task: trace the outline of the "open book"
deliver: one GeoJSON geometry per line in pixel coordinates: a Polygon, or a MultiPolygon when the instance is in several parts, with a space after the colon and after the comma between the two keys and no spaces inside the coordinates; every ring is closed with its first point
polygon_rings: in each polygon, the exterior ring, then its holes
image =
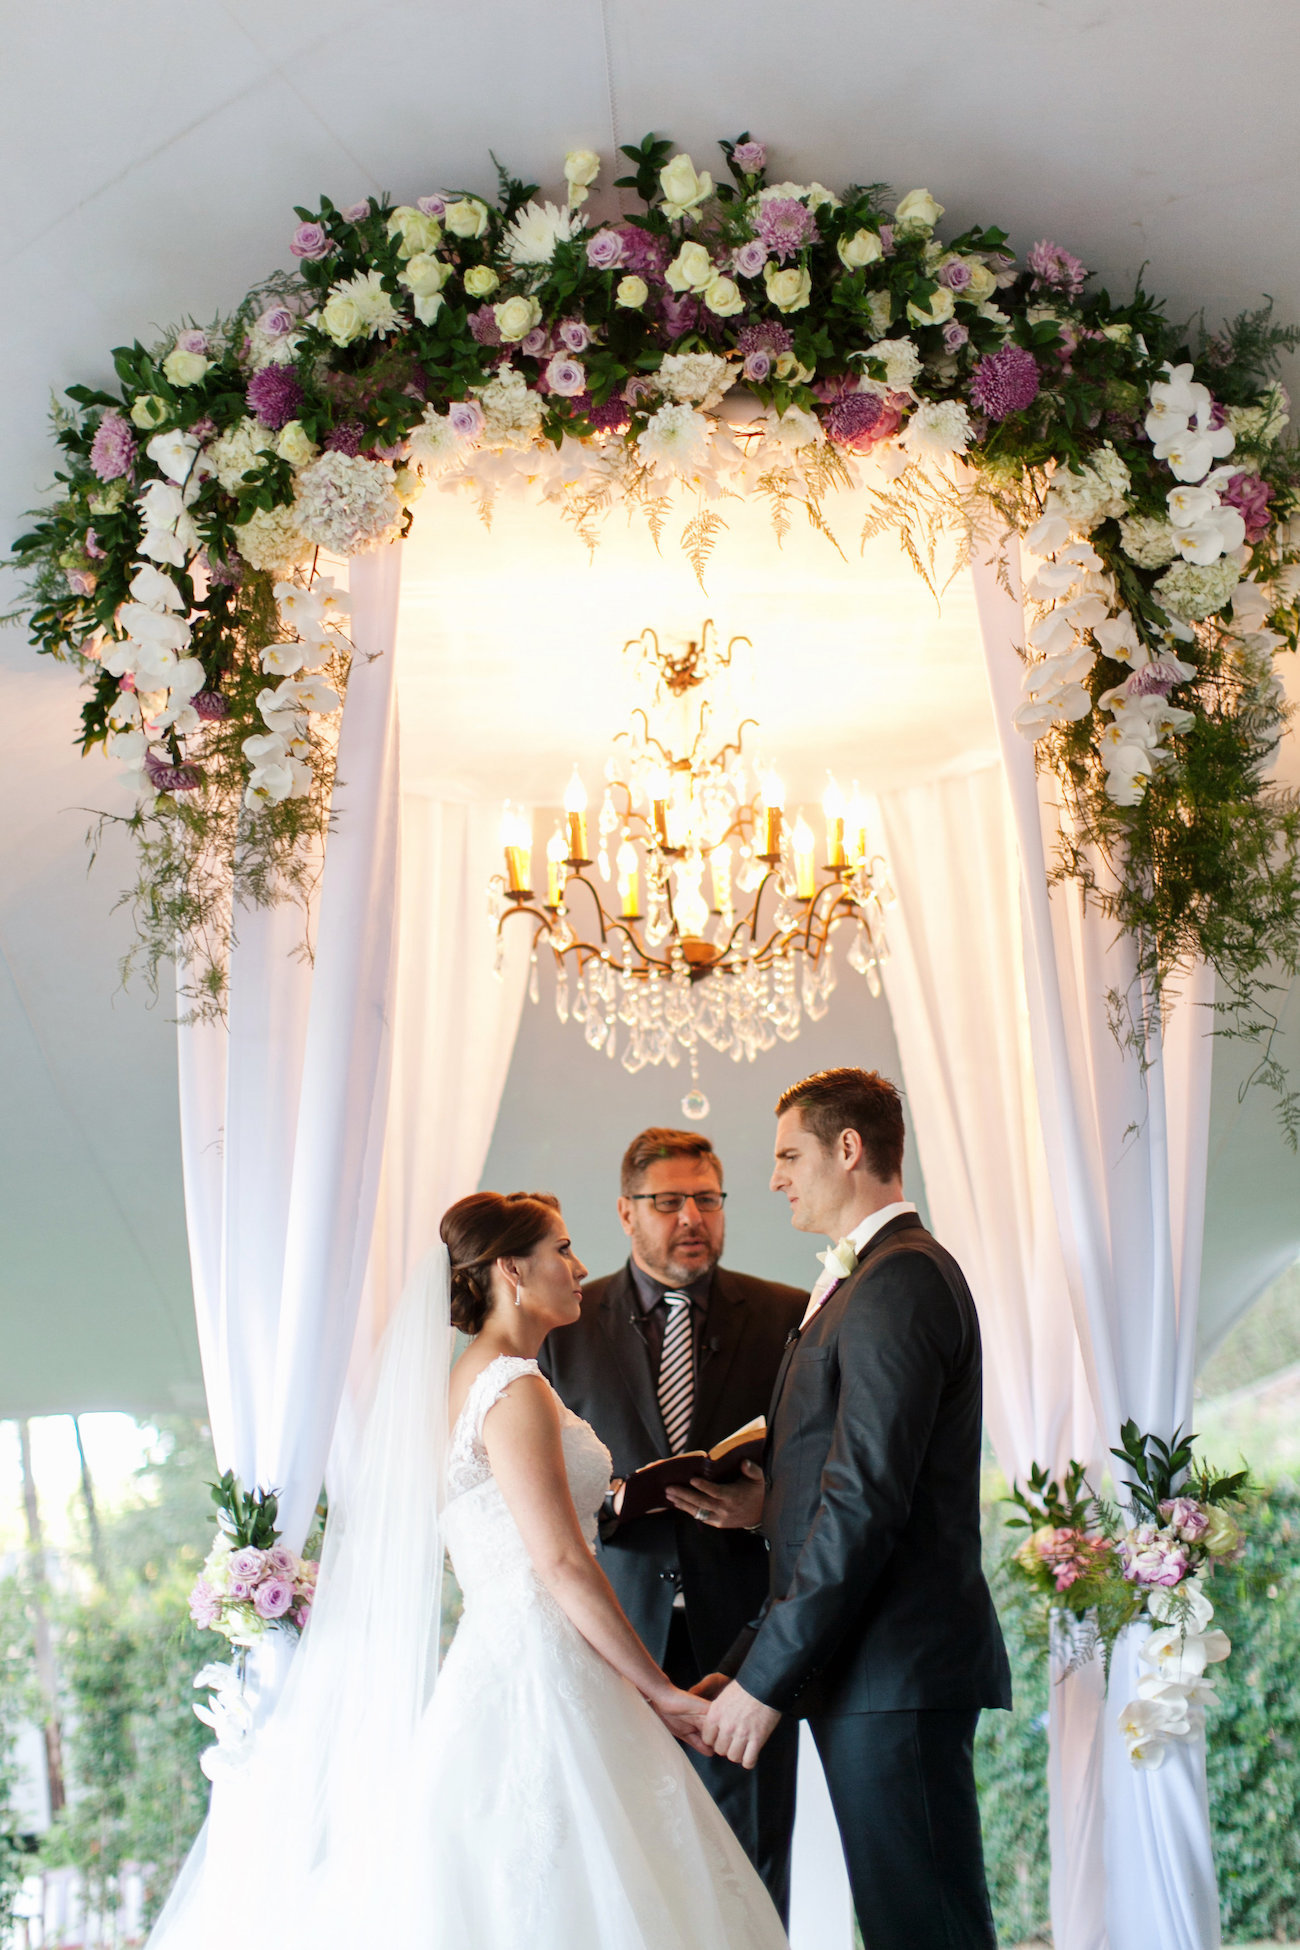
{"type": "Polygon", "coordinates": [[[616,1493],[614,1507],[621,1522],[671,1509],[664,1493],[670,1486],[685,1485],[693,1478],[703,1478],[715,1483],[735,1481],[746,1461],[760,1462],[766,1438],[766,1419],[759,1415],[709,1450],[690,1450],[659,1459],[636,1470],[616,1493]]]}

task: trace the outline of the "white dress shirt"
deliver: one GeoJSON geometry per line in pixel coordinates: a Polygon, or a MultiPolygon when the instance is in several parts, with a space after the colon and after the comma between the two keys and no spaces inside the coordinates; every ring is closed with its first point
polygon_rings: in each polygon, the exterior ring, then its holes
{"type": "MultiPolygon", "coordinates": [[[[871,1213],[845,1237],[859,1259],[872,1238],[885,1226],[897,1217],[918,1211],[914,1202],[899,1199],[871,1213]]],[[[801,1330],[846,1276],[837,1269],[824,1270],[813,1287],[801,1326],[801,1330]]]]}

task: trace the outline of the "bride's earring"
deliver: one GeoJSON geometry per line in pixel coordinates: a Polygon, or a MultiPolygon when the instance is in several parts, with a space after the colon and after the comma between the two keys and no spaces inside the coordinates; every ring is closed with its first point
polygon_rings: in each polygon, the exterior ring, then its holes
{"type": "Polygon", "coordinates": [[[516,1283],[514,1304],[517,1308],[522,1306],[522,1302],[521,1296],[522,1292],[522,1283],[516,1283]]]}

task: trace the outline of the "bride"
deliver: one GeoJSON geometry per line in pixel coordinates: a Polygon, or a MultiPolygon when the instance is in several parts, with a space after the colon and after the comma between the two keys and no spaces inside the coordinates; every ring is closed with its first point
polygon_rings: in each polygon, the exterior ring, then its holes
{"type": "Polygon", "coordinates": [[[482,1192],[455,1203],[442,1219],[442,1241],[406,1290],[386,1336],[348,1490],[333,1496],[318,1599],[285,1688],[245,1763],[218,1781],[209,1822],[150,1940],[150,1950],[206,1950],[241,1934],[256,1942],[356,1950],[378,1934],[416,1950],[713,1950],[786,1950],[787,1938],[761,1882],[676,1741],[695,1742],[705,1703],[673,1686],[640,1643],[593,1554],[597,1512],[610,1484],[610,1457],[589,1426],[562,1406],[535,1362],[546,1333],[578,1319],[581,1266],[550,1196],[482,1192]],[[439,1598],[444,1545],[464,1595],[463,1617],[436,1683],[439,1598]],[[473,1338],[449,1376],[452,1325],[473,1338]]]}

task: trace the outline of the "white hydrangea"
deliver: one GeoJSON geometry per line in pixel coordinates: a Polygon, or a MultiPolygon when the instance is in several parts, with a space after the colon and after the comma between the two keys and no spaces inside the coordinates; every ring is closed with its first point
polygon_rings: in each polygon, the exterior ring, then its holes
{"type": "Polygon", "coordinates": [[[1276,444],[1289,422],[1289,396],[1284,388],[1279,385],[1273,387],[1262,405],[1249,407],[1228,407],[1225,418],[1236,439],[1254,445],[1270,446],[1276,444]]]}
{"type": "Polygon", "coordinates": [[[312,552],[312,544],[299,532],[295,506],[279,506],[271,510],[256,510],[247,521],[236,526],[234,532],[240,557],[253,569],[282,574],[308,559],[312,552]]]}
{"type": "Polygon", "coordinates": [[[248,484],[241,477],[246,473],[260,468],[262,456],[274,447],[275,435],[254,416],[246,416],[217,438],[204,450],[199,464],[202,471],[214,475],[226,492],[235,493],[248,484]]]}
{"type": "Polygon", "coordinates": [[[1221,610],[1228,602],[1242,574],[1234,558],[1224,556],[1206,566],[1184,561],[1176,563],[1155,583],[1154,592],[1161,605],[1175,616],[1189,623],[1203,620],[1221,610]]]}
{"type": "Polygon", "coordinates": [[[873,346],[870,358],[884,366],[883,381],[892,391],[908,391],[922,366],[921,354],[910,337],[881,339],[873,346]]]}
{"type": "Polygon", "coordinates": [[[1163,567],[1172,561],[1177,551],[1172,524],[1163,518],[1148,516],[1133,516],[1121,522],[1121,538],[1124,551],[1135,564],[1146,569],[1155,569],[1163,567]]]}
{"type": "Polygon", "coordinates": [[[535,443],[542,421],[542,405],[536,394],[529,389],[522,373],[508,364],[477,394],[485,416],[484,443],[490,446],[526,449],[535,443]]]}
{"type": "Polygon", "coordinates": [[[964,402],[951,401],[925,402],[918,406],[902,434],[900,444],[914,460],[964,453],[974,432],[964,402]]]}
{"type": "Polygon", "coordinates": [[[1127,513],[1130,476],[1127,466],[1111,445],[1107,442],[1090,459],[1078,475],[1065,466],[1058,467],[1051,477],[1048,511],[1062,513],[1074,526],[1090,530],[1106,518],[1117,518],[1127,513]]]}
{"type": "Polygon", "coordinates": [[[308,540],[337,554],[348,556],[390,537],[401,517],[401,505],[394,486],[393,469],[385,463],[331,451],[324,453],[297,476],[294,510],[298,528],[308,540]]]}
{"type": "Polygon", "coordinates": [[[665,356],[655,376],[660,392],[670,400],[702,405],[707,411],[718,405],[731,384],[732,370],[726,359],[709,352],[676,353],[665,356]]]}

